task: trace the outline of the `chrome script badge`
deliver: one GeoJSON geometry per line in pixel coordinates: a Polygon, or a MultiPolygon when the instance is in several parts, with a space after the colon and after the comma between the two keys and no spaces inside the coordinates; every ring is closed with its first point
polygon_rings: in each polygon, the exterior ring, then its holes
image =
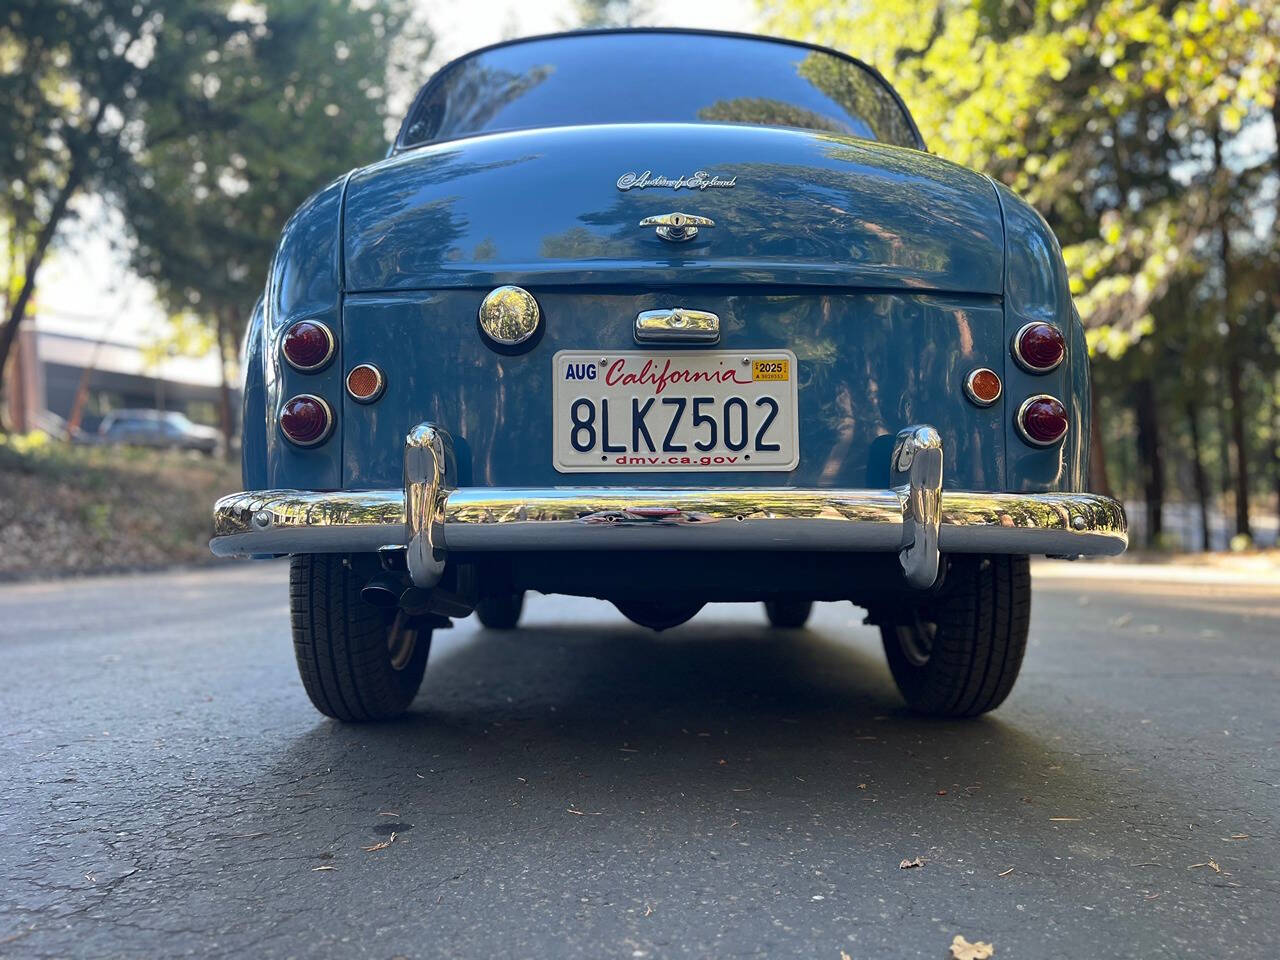
{"type": "Polygon", "coordinates": [[[700,170],[690,175],[674,179],[661,175],[655,175],[647,169],[641,173],[628,172],[619,177],[616,184],[620,191],[639,189],[657,188],[703,190],[710,188],[733,188],[736,184],[736,175],[730,178],[719,177],[700,170]]]}

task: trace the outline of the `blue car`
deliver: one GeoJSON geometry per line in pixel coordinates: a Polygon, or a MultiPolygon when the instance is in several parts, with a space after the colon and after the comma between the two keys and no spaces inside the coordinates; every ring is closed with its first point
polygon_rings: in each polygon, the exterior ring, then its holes
{"type": "Polygon", "coordinates": [[[432,631],[475,611],[488,629],[515,629],[526,590],[606,598],[635,623],[658,630],[684,623],[709,601],[761,601],[774,628],[803,627],[814,601],[852,601],[880,628],[891,671],[908,705],[926,715],[975,716],[999,706],[1014,685],[1027,641],[1031,594],[1028,556],[1120,554],[1127,544],[1125,513],[1116,501],[1085,491],[1090,419],[1088,354],[1057,241],[1037,213],[998,182],[929,154],[906,106],[880,73],[837,51],[787,41],[726,33],[660,29],[574,33],[519,40],[475,51],[444,67],[418,92],[388,156],[321,188],[288,221],[246,339],[242,491],[215,505],[215,554],[291,557],[291,621],[302,683],[320,712],[347,721],[386,719],[406,711],[422,682],[432,631]]]}

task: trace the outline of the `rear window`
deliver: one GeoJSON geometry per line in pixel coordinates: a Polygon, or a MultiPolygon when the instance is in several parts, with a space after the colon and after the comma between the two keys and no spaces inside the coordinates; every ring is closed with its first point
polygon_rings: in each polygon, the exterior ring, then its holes
{"type": "Polygon", "coordinates": [[[398,148],[480,134],[551,126],[676,122],[730,123],[805,128],[917,148],[924,147],[912,118],[887,82],[868,67],[836,53],[784,41],[732,35],[659,31],[627,31],[565,35],[531,39],[479,51],[447,66],[422,88],[402,127],[398,148]]]}

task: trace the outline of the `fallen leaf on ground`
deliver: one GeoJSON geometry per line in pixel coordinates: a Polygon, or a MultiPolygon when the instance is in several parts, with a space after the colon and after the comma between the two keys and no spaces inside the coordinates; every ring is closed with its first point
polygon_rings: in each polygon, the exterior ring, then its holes
{"type": "Polygon", "coordinates": [[[1211,859],[1206,862],[1191,865],[1188,869],[1207,868],[1211,869],[1216,873],[1222,873],[1220,866],[1212,859],[1211,859]]]}
{"type": "Polygon", "coordinates": [[[912,859],[903,859],[900,863],[900,869],[907,869],[921,867],[927,862],[921,857],[918,856],[912,859]]]}
{"type": "Polygon", "coordinates": [[[950,949],[953,960],[987,960],[994,955],[994,948],[992,944],[981,941],[970,943],[961,935],[956,935],[951,944],[950,949]]]}
{"type": "Polygon", "coordinates": [[[397,836],[396,832],[392,831],[387,840],[368,846],[361,848],[366,852],[373,852],[385,849],[392,845],[397,836]]]}

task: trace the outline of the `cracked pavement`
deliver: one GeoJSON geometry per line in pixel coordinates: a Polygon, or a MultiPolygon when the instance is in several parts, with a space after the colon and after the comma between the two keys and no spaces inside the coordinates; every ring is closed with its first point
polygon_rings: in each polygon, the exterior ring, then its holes
{"type": "Polygon", "coordinates": [[[423,693],[407,720],[379,727],[344,727],[314,714],[297,681],[288,635],[285,566],[277,563],[0,587],[0,956],[469,957],[907,957],[942,958],[954,934],[994,942],[997,957],[1274,957],[1280,940],[1280,585],[1253,580],[1145,577],[1137,567],[1037,567],[1031,645],[1020,682],[1005,707],[980,722],[931,722],[903,712],[874,633],[851,605],[821,604],[806,632],[769,632],[758,605],[713,605],[689,624],[660,635],[632,626],[599,601],[531,596],[520,632],[487,632],[472,618],[436,635],[423,693]]]}

